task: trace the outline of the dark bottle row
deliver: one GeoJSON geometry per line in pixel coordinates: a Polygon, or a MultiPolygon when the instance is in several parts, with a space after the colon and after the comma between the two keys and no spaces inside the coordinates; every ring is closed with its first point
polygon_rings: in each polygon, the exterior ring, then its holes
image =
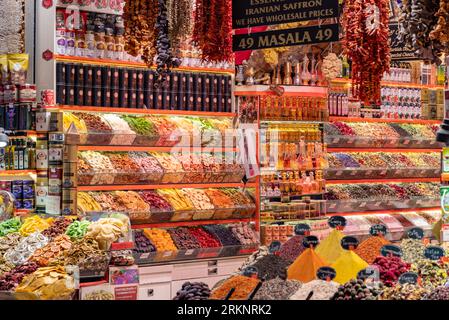
{"type": "Polygon", "coordinates": [[[230,75],[225,75],[205,73],[173,72],[169,75],[167,82],[160,88],[155,88],[155,75],[153,70],[111,67],[66,63],[57,63],[57,103],[66,105],[150,109],[219,112],[232,112],[232,79],[230,75]]]}

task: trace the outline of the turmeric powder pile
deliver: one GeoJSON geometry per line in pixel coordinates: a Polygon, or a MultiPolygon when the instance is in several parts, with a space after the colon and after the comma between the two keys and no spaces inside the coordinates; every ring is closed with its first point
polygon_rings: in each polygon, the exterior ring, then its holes
{"type": "Polygon", "coordinates": [[[331,233],[318,245],[316,249],[316,253],[327,262],[331,264],[335,262],[343,252],[345,250],[341,246],[341,241],[344,236],[343,232],[337,229],[333,229],[331,233]]]}
{"type": "Polygon", "coordinates": [[[336,276],[334,280],[336,282],[343,284],[351,280],[352,279],[356,279],[358,272],[368,267],[368,263],[367,263],[361,258],[352,250],[345,250],[335,262],[330,266],[336,270],[336,276]]]}
{"type": "Polygon", "coordinates": [[[221,300],[225,298],[232,288],[236,289],[229,299],[230,300],[246,300],[260,282],[258,279],[248,277],[241,275],[237,275],[230,278],[225,281],[217,288],[213,290],[211,295],[211,299],[216,300],[221,300]]]}
{"type": "Polygon", "coordinates": [[[324,260],[317,254],[313,248],[308,248],[299,256],[287,270],[288,279],[293,280],[291,279],[302,281],[300,282],[306,283],[316,279],[316,274],[318,269],[329,264],[324,260]]]}

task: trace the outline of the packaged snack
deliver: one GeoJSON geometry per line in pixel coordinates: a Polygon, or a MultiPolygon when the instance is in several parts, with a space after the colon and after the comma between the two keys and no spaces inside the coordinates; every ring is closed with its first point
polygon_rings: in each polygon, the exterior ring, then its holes
{"type": "Polygon", "coordinates": [[[8,62],[8,67],[10,74],[11,79],[10,80],[11,83],[17,85],[22,85],[26,83],[28,67],[29,63],[29,54],[10,54],[7,56],[8,62]]]}

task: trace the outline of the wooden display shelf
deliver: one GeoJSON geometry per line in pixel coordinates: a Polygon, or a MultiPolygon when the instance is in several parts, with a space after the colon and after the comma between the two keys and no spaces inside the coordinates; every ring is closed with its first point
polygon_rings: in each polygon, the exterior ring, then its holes
{"type": "Polygon", "coordinates": [[[189,152],[237,152],[239,148],[207,147],[192,147],[188,146],[162,147],[150,147],[128,146],[115,146],[78,146],[78,151],[106,151],[129,152],[133,151],[142,152],[170,152],[174,151],[189,152]]]}
{"type": "Polygon", "coordinates": [[[88,186],[78,186],[77,189],[78,192],[96,191],[124,191],[143,190],[166,189],[171,189],[194,188],[235,188],[242,187],[253,188],[257,187],[257,183],[248,183],[245,185],[242,183],[211,183],[203,184],[205,183],[198,184],[193,183],[189,184],[167,184],[153,185],[149,184],[145,185],[110,185],[88,186]]]}
{"type": "Polygon", "coordinates": [[[441,210],[441,208],[439,207],[430,207],[428,208],[411,208],[405,209],[385,210],[367,211],[355,212],[331,213],[325,215],[329,217],[334,216],[357,215],[364,215],[385,214],[392,214],[404,212],[420,212],[424,211],[441,210]]]}
{"type": "Polygon", "coordinates": [[[440,182],[440,178],[401,178],[397,179],[394,178],[390,179],[364,179],[342,180],[326,180],[326,185],[335,184],[352,184],[373,183],[403,183],[424,182],[440,182]]]}
{"type": "MultiPolygon", "coordinates": [[[[445,88],[444,85],[427,85],[412,83],[403,82],[381,81],[381,86],[386,87],[396,87],[405,88],[426,89],[439,89],[443,90],[445,88]]],[[[334,83],[339,84],[337,83],[349,84],[351,83],[351,79],[341,78],[338,78],[331,80],[331,83],[334,83]]]]}
{"type": "MultiPolygon", "coordinates": [[[[122,61],[110,59],[106,59],[83,57],[72,56],[58,55],[54,56],[55,61],[62,62],[77,63],[88,64],[92,64],[102,66],[126,67],[135,68],[142,68],[155,70],[156,69],[155,65],[149,68],[145,63],[141,62],[122,61]]],[[[230,68],[231,69],[213,68],[191,67],[181,66],[181,67],[170,69],[173,71],[182,71],[191,72],[206,73],[229,74],[234,74],[235,70],[230,68]]]]}
{"type": "Polygon", "coordinates": [[[331,116],[329,119],[330,122],[356,122],[379,123],[393,123],[416,124],[441,124],[443,120],[432,120],[410,119],[397,119],[373,118],[351,117],[339,117],[331,116]]]}
{"type": "MultiPolygon", "coordinates": [[[[285,90],[282,96],[293,96],[316,97],[327,97],[328,93],[328,88],[319,86],[293,86],[281,85],[278,87],[282,87],[285,90]]],[[[253,86],[236,86],[234,92],[234,96],[246,96],[250,95],[261,96],[266,96],[277,95],[271,90],[269,85],[255,85],[253,86]]]]}
{"type": "Polygon", "coordinates": [[[119,113],[153,115],[160,115],[183,116],[216,117],[236,117],[236,113],[228,112],[211,112],[195,111],[173,110],[146,109],[126,108],[100,107],[88,106],[59,105],[55,107],[46,107],[50,110],[52,109],[64,111],[87,112],[115,113],[119,113]]]}
{"type": "Polygon", "coordinates": [[[440,152],[443,150],[441,149],[411,149],[403,148],[405,149],[389,148],[378,148],[372,147],[374,148],[329,148],[327,149],[328,153],[335,152],[397,152],[403,153],[416,152],[428,153],[435,152],[440,152]]]}
{"type": "Polygon", "coordinates": [[[228,224],[244,222],[256,222],[256,218],[246,218],[242,219],[236,219],[214,220],[200,220],[180,222],[155,223],[153,224],[133,224],[131,229],[161,228],[168,228],[183,227],[181,226],[187,227],[191,227],[207,225],[228,224]]]}

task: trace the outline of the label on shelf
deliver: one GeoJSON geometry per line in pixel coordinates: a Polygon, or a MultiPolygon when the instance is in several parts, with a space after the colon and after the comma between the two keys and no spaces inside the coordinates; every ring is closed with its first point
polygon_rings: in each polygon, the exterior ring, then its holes
{"type": "Polygon", "coordinates": [[[357,275],[357,279],[366,280],[370,279],[371,280],[374,282],[379,281],[380,277],[379,269],[375,266],[370,266],[365,269],[361,270],[357,275]]]}

